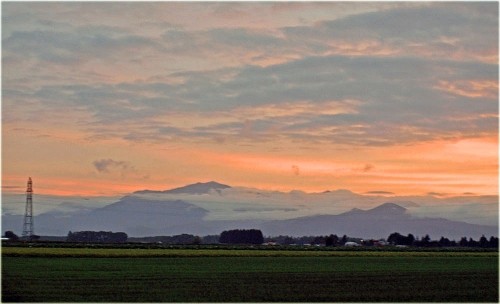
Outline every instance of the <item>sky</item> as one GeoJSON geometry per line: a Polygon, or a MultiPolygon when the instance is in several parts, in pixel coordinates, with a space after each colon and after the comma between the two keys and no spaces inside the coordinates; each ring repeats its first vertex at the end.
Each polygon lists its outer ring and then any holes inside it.
{"type": "Polygon", "coordinates": [[[301,190],[310,193],[343,188],[361,194],[428,195],[443,197],[498,194],[498,3],[494,2],[191,2],[2,2],[2,192],[7,195],[24,193],[28,177],[32,177],[34,190],[39,195],[92,197],[119,196],[141,189],[164,190],[197,182],[216,181],[233,186],[253,187],[273,191],[301,190]]]}

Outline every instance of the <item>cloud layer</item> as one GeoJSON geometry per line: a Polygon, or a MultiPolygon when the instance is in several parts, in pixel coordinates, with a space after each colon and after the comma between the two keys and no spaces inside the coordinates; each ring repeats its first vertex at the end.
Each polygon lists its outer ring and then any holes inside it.
{"type": "MultiPolygon", "coordinates": [[[[423,171],[420,151],[405,155],[405,160],[381,159],[383,154],[403,157],[392,150],[434,143],[434,147],[445,147],[457,142],[496,143],[498,130],[498,3],[438,3],[420,2],[398,3],[96,3],[12,3],[2,6],[2,116],[6,175],[12,180],[19,179],[35,166],[43,178],[92,179],[103,182],[107,172],[122,172],[122,179],[141,188],[145,176],[151,176],[155,186],[180,184],[205,179],[226,179],[231,183],[259,186],[316,188],[331,184],[372,185],[359,191],[400,191],[391,180],[423,171]],[[242,159],[289,159],[277,177],[258,172],[269,177],[260,183],[251,171],[229,172],[237,169],[226,160],[242,159]],[[312,177],[309,163],[325,158],[325,153],[331,157],[322,166],[349,168],[344,179],[333,180],[332,176],[312,177]],[[31,165],[18,166],[29,157],[23,153],[29,143],[40,148],[31,165]],[[380,176],[386,177],[390,187],[377,186],[380,176]],[[352,174],[359,176],[355,183],[352,174]]],[[[498,186],[490,182],[487,190],[479,189],[473,182],[490,179],[497,174],[497,157],[491,155],[486,158],[469,156],[465,159],[442,158],[440,165],[436,161],[422,193],[449,191],[443,180],[435,189],[432,185],[440,172],[453,184],[463,183],[471,192],[496,193],[498,186]],[[478,170],[473,174],[462,167],[463,161],[478,170]]]]}
{"type": "MultiPolygon", "coordinates": [[[[477,4],[470,3],[429,5],[381,10],[298,26],[278,27],[268,30],[236,27],[195,30],[183,29],[181,25],[166,26],[163,33],[137,33],[137,29],[99,24],[106,21],[94,19],[90,24],[47,21],[48,8],[33,4],[38,11],[31,21],[33,28],[16,28],[12,15],[26,4],[6,4],[4,21],[3,56],[5,67],[4,115],[8,121],[20,119],[21,108],[35,111],[41,108],[50,113],[78,108],[90,114],[92,127],[81,126],[80,130],[95,138],[99,136],[119,137],[128,140],[162,140],[174,137],[191,138],[221,137],[236,140],[250,134],[261,140],[282,136],[291,140],[313,140],[361,145],[382,145],[433,139],[467,137],[495,132],[497,128],[497,48],[497,16],[491,13],[495,3],[477,4]],[[193,115],[217,117],[190,127],[168,120],[172,116],[186,117],[193,115]],[[216,67],[202,61],[192,68],[188,64],[178,68],[168,66],[175,57],[181,57],[180,62],[202,60],[218,62],[216,67]],[[127,66],[128,73],[145,64],[141,74],[132,79],[132,75],[123,75],[128,80],[112,79],[123,76],[116,66],[127,66]],[[302,108],[304,111],[292,111],[287,115],[273,115],[273,109],[302,108]],[[276,64],[259,64],[260,58],[281,58],[276,64]],[[125,123],[135,126],[119,132],[115,128],[125,123]],[[31,76],[40,81],[18,82],[31,76]],[[63,68],[63,74],[46,74],[63,68]],[[99,66],[110,71],[98,73],[99,66]],[[160,65],[149,70],[148,65],[160,65]],[[45,25],[35,29],[34,24],[45,25]]],[[[93,8],[101,13],[108,5],[82,4],[76,6],[93,8]]],[[[231,7],[252,10],[253,4],[227,4],[231,7]]],[[[59,11],[75,9],[75,3],[56,6],[59,11]]],[[[142,4],[131,4],[130,8],[142,9],[142,4]]],[[[167,10],[171,5],[165,2],[160,8],[167,10]]],[[[188,10],[189,3],[180,7],[188,10]]]]}

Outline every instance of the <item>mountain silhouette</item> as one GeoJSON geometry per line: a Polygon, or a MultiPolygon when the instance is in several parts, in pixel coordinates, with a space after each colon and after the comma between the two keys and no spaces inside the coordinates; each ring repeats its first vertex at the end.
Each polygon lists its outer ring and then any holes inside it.
{"type": "Polygon", "coordinates": [[[394,203],[385,203],[374,208],[367,210],[363,210],[356,208],[344,213],[336,215],[321,215],[301,217],[287,220],[269,222],[264,224],[263,228],[268,234],[273,235],[287,234],[292,235],[327,235],[331,234],[344,235],[368,238],[380,238],[385,237],[394,232],[405,234],[411,233],[417,236],[423,236],[427,234],[436,237],[444,236],[450,238],[458,239],[465,236],[497,235],[498,233],[497,228],[492,226],[471,224],[458,221],[453,221],[441,218],[423,218],[415,217],[407,213],[407,209],[394,203]]]}
{"type": "MultiPolygon", "coordinates": [[[[162,191],[143,190],[132,193],[111,204],[95,209],[78,209],[70,214],[59,211],[53,211],[37,215],[35,219],[37,235],[66,235],[70,231],[95,230],[126,232],[130,236],[172,235],[186,233],[200,235],[218,234],[227,229],[261,229],[266,236],[286,235],[295,236],[336,234],[367,238],[385,238],[393,232],[404,234],[411,233],[418,237],[428,234],[433,238],[446,237],[458,240],[463,236],[477,238],[483,235],[498,236],[498,228],[494,226],[481,225],[449,220],[442,218],[416,217],[404,207],[412,208],[418,205],[410,201],[402,201],[400,206],[397,201],[387,202],[370,209],[353,208],[349,211],[335,215],[323,214],[282,219],[264,218],[261,214],[276,212],[294,212],[302,208],[308,208],[308,204],[294,205],[292,209],[286,205],[270,205],[254,204],[238,205],[238,195],[247,195],[254,201],[266,198],[274,193],[257,190],[233,188],[228,199],[224,190],[232,187],[212,181],[205,183],[197,183],[178,188],[162,191]],[[211,210],[224,210],[232,219],[220,220],[225,217],[211,217],[211,210]],[[194,199],[208,195],[208,201],[200,206],[194,199]],[[246,217],[249,212],[254,212],[254,217],[246,217]]],[[[322,195],[333,203],[339,199],[347,201],[354,206],[362,196],[343,190],[312,195],[322,195]]],[[[2,227],[4,231],[17,229],[22,226],[22,215],[2,214],[2,227]]],[[[296,192],[275,194],[282,199],[306,200],[308,193],[296,192]]]]}
{"type": "Polygon", "coordinates": [[[210,182],[193,184],[182,187],[164,191],[162,192],[164,193],[178,194],[180,193],[191,194],[206,194],[210,192],[212,190],[221,190],[229,188],[231,188],[230,186],[226,185],[213,181],[210,182]]]}
{"type": "Polygon", "coordinates": [[[359,216],[364,215],[382,217],[404,217],[408,216],[406,213],[407,209],[401,206],[394,203],[385,203],[372,209],[368,210],[362,210],[357,208],[353,208],[352,210],[339,215],[341,216],[359,216]]]}
{"type": "Polygon", "coordinates": [[[161,191],[148,190],[144,190],[133,192],[136,194],[161,193],[172,194],[206,194],[210,193],[210,191],[214,190],[220,193],[220,190],[231,188],[230,186],[213,181],[202,183],[200,182],[173,189],[161,191]]]}

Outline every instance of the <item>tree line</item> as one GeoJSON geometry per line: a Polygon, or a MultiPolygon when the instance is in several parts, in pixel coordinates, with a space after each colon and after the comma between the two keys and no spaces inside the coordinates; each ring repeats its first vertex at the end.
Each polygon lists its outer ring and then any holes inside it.
{"type": "Polygon", "coordinates": [[[486,236],[482,235],[478,241],[477,241],[472,238],[462,237],[458,242],[454,240],[449,240],[448,238],[442,237],[438,240],[431,240],[430,236],[426,235],[419,240],[415,238],[411,233],[406,236],[402,235],[396,232],[388,236],[387,242],[394,245],[399,245],[421,247],[470,247],[493,248],[498,248],[499,244],[499,238],[492,236],[488,239],[486,236]]]}
{"type": "Polygon", "coordinates": [[[75,242],[98,243],[123,243],[127,242],[128,236],[125,232],[117,232],[95,231],[86,231],[72,232],[70,231],[66,239],[67,242],[75,242]]]}
{"type": "Polygon", "coordinates": [[[164,244],[187,245],[193,244],[194,245],[203,243],[201,237],[189,234],[179,234],[181,235],[165,236],[139,237],[130,237],[128,241],[131,242],[151,243],[164,244]]]}
{"type": "MultiPolygon", "coordinates": [[[[429,235],[418,238],[411,234],[405,235],[395,232],[389,235],[387,239],[379,239],[381,240],[355,238],[344,235],[341,237],[335,234],[323,236],[309,236],[295,237],[283,235],[272,237],[264,237],[262,231],[257,229],[235,229],[223,231],[220,235],[209,235],[202,237],[189,234],[185,234],[170,236],[140,237],[129,238],[126,233],[122,232],[89,231],[69,232],[66,238],[66,242],[107,243],[123,243],[128,242],[151,243],[174,244],[180,245],[215,244],[261,244],[266,243],[280,245],[309,245],[333,247],[338,246],[344,246],[346,243],[351,242],[364,246],[382,246],[387,245],[421,247],[464,247],[495,248],[499,248],[499,238],[494,236],[488,238],[483,235],[477,241],[472,238],[462,237],[459,241],[451,240],[443,236],[438,240],[432,240],[429,235]]],[[[23,240],[11,231],[6,231],[4,237],[13,242],[23,240]]]]}

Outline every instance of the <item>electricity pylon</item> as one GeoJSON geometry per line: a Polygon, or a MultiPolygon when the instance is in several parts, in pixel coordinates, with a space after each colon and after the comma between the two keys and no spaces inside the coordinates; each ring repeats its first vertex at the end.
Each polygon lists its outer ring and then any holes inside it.
{"type": "Polygon", "coordinates": [[[30,176],[27,183],[26,198],[26,205],[25,210],[23,230],[22,235],[24,239],[32,241],[34,234],[33,209],[33,204],[32,197],[33,195],[32,180],[30,176]]]}

